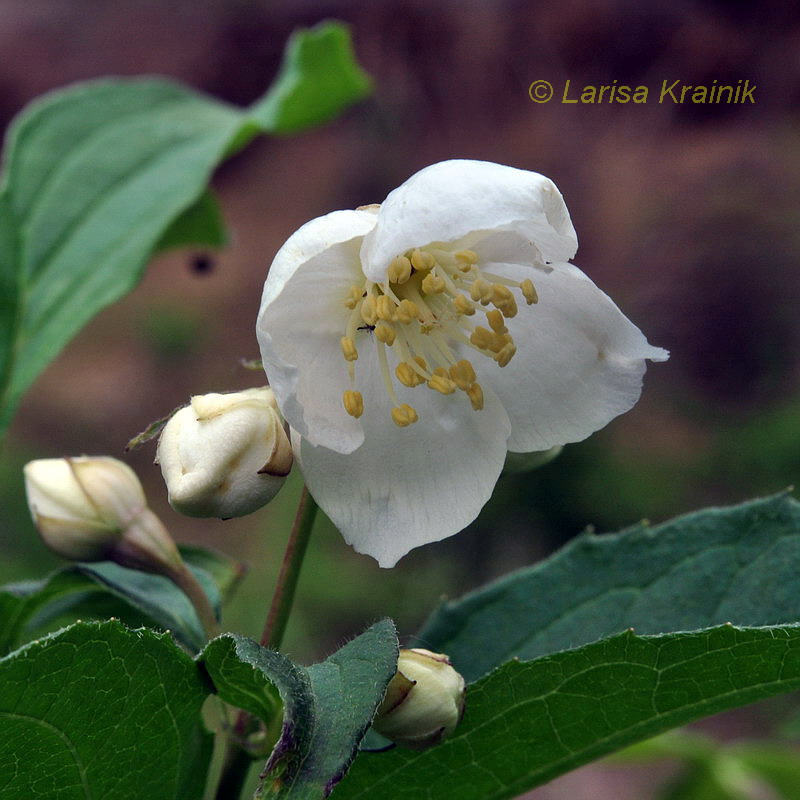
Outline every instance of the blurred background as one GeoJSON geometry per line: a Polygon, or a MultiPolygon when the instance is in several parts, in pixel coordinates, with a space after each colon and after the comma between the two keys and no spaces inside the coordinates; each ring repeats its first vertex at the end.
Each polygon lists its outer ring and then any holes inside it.
{"type": "MultiPolygon", "coordinates": [[[[128,438],[196,393],[237,389],[261,382],[238,361],[259,356],[253,328],[266,268],[283,241],[308,218],[377,201],[419,168],[450,157],[485,159],[542,172],[559,184],[581,241],[575,261],[671,359],[648,370],[642,399],[635,409],[538,472],[502,478],[493,499],[469,530],[452,539],[417,550],[389,572],[351,551],[325,519],[316,527],[286,645],[289,655],[306,661],[322,656],[380,616],[391,615],[409,637],[443,595],[455,596],[512,569],[539,560],[587,526],[612,531],[647,517],[654,523],[709,504],[724,504],[783,490],[800,474],[800,227],[800,12],[792,2],[569,0],[531,4],[517,0],[352,2],[237,0],[0,0],[0,125],[4,126],[35,96],[65,84],[104,75],[164,74],[232,103],[246,105],[264,93],[278,66],[286,39],[293,29],[334,17],[351,23],[358,57],[375,82],[375,95],[329,126],[294,138],[260,139],[219,169],[214,181],[233,240],[221,253],[177,252],[155,260],[137,290],[93,321],[41,377],[22,404],[0,463],[2,580],[39,577],[58,564],[41,546],[25,508],[20,467],[29,458],[87,453],[120,455],[128,438]],[[743,79],[755,86],[755,104],[679,105],[656,102],[662,79],[690,84],[733,83],[743,79]],[[567,78],[574,88],[612,83],[649,86],[648,104],[562,104],[558,96],[567,78]],[[549,80],[557,94],[548,104],[533,104],[527,90],[534,80],[549,80]]],[[[215,547],[247,563],[250,571],[226,617],[226,627],[258,637],[301,484],[295,474],[271,506],[244,520],[196,522],[171,512],[150,444],[125,457],[141,476],[153,506],[178,540],[215,547]]],[[[594,765],[536,791],[541,800],[649,797],[665,773],[594,765]]],[[[706,726],[725,738],[767,730],[786,709],[783,702],[715,719],[706,726]]]]}

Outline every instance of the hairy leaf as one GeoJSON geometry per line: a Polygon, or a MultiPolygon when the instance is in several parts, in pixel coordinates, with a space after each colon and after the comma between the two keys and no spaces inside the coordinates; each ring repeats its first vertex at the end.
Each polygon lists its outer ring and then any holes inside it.
{"type": "Polygon", "coordinates": [[[0,660],[0,795],[6,800],[141,800],[184,800],[202,797],[211,742],[200,721],[200,709],[209,691],[191,658],[174,644],[169,636],[145,630],[130,631],[117,622],[77,624],[20,649],[0,660]]]}
{"type": "Polygon", "coordinates": [[[343,800],[429,800],[452,797],[461,800],[501,800],[514,797],[594,759],[668,729],[717,712],[800,688],[800,626],[740,628],[727,625],[698,632],[643,636],[628,632],[573,650],[547,655],[528,662],[509,661],[469,687],[465,718],[448,741],[423,753],[399,749],[383,754],[362,753],[334,796],[343,800]]]}
{"type": "Polygon", "coordinates": [[[633,626],[638,633],[657,633],[704,628],[730,621],[738,625],[756,626],[797,622],[800,615],[800,504],[784,494],[728,508],[709,508],[651,528],[644,525],[615,534],[579,536],[546,561],[512,574],[455,601],[447,602],[435,612],[417,637],[420,644],[447,653],[469,681],[513,657],[526,659],[581,645],[633,626]]]}
{"type": "MultiPolygon", "coordinates": [[[[195,651],[200,649],[206,641],[202,626],[188,598],[166,578],[125,568],[109,562],[78,564],[63,568],[44,580],[10,585],[0,589],[0,654],[5,654],[39,630],[71,622],[79,618],[99,619],[115,616],[132,625],[148,624],[171,630],[179,641],[195,651]]],[[[182,556],[198,579],[218,612],[222,602],[233,589],[242,572],[239,564],[219,554],[196,547],[181,547],[182,556]]]]}
{"type": "Polygon", "coordinates": [[[396,670],[398,646],[394,625],[389,619],[376,624],[321,663],[307,668],[298,666],[281,654],[261,647],[251,640],[232,634],[226,634],[212,641],[199,657],[222,699],[254,713],[269,725],[281,701],[284,709],[281,733],[264,770],[259,796],[303,800],[326,797],[346,772],[396,670]]]}

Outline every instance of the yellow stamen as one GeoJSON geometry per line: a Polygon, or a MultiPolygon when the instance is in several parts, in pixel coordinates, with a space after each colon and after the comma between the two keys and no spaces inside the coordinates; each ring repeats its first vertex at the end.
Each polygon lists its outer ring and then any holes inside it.
{"type": "Polygon", "coordinates": [[[508,318],[512,318],[516,316],[518,312],[518,309],[516,301],[513,296],[498,306],[504,317],[508,318]]]}
{"type": "Polygon", "coordinates": [[[473,282],[470,288],[470,295],[473,301],[477,302],[480,301],[482,305],[486,305],[493,300],[493,289],[491,284],[481,278],[479,278],[473,282]]]}
{"type": "Polygon", "coordinates": [[[473,409],[477,411],[483,409],[484,405],[484,398],[482,389],[479,383],[475,382],[470,386],[466,393],[470,400],[473,409]]]}
{"type": "Polygon", "coordinates": [[[495,333],[502,334],[507,333],[507,328],[505,327],[503,315],[498,309],[493,309],[485,313],[490,326],[495,333]]]}
{"type": "Polygon", "coordinates": [[[389,321],[394,320],[396,306],[393,300],[388,295],[380,295],[376,301],[376,311],[378,319],[389,321]]]}
{"type": "Polygon", "coordinates": [[[525,298],[528,305],[534,304],[538,303],[538,294],[534,285],[530,279],[526,279],[521,282],[520,287],[522,293],[525,298]]]}
{"type": "Polygon", "coordinates": [[[341,338],[340,343],[342,352],[345,360],[350,362],[358,359],[358,353],[354,341],[349,337],[346,336],[341,338]]]}
{"type": "Polygon", "coordinates": [[[445,279],[431,272],[426,275],[422,282],[421,286],[423,293],[428,294],[443,293],[446,287],[445,279]]]}
{"type": "Polygon", "coordinates": [[[431,269],[436,264],[434,257],[429,253],[416,248],[412,253],[410,259],[411,263],[416,270],[422,271],[431,269]]]}
{"type": "Polygon", "coordinates": [[[449,368],[449,376],[462,391],[467,391],[477,378],[472,364],[467,359],[462,359],[454,365],[449,368]]]}
{"type": "Polygon", "coordinates": [[[403,404],[392,409],[391,414],[393,421],[400,427],[406,427],[418,421],[418,416],[415,410],[408,404],[403,404]]]}
{"type": "Polygon", "coordinates": [[[380,322],[376,327],[374,332],[377,339],[382,342],[390,346],[394,343],[396,336],[394,329],[390,326],[380,322]]]}
{"type": "Polygon", "coordinates": [[[409,363],[405,362],[400,362],[395,369],[395,375],[402,384],[408,387],[412,388],[418,385],[422,380],[421,378],[409,363]]]}
{"type": "Polygon", "coordinates": [[[477,347],[483,349],[488,349],[495,340],[495,335],[487,329],[481,326],[477,326],[470,337],[470,342],[477,347]]]}
{"type": "Polygon", "coordinates": [[[349,288],[348,296],[344,303],[345,307],[350,309],[354,309],[361,298],[363,294],[363,288],[354,285],[349,288]]]}
{"type": "Polygon", "coordinates": [[[352,390],[346,390],[343,395],[343,404],[345,409],[348,414],[358,419],[363,413],[364,408],[363,403],[363,398],[360,392],[352,390]]]}
{"type": "Polygon", "coordinates": [[[473,250],[461,250],[454,254],[455,259],[458,261],[471,266],[478,262],[478,256],[473,250]]]}
{"type": "Polygon", "coordinates": [[[369,293],[364,299],[362,303],[360,313],[364,322],[369,325],[375,325],[377,321],[377,304],[375,296],[369,293]]]}
{"type": "Polygon", "coordinates": [[[390,282],[398,284],[403,284],[410,278],[412,267],[411,261],[406,256],[398,256],[389,264],[388,274],[388,278],[390,282]]]}
{"type": "Polygon", "coordinates": [[[516,348],[514,344],[507,343],[494,357],[500,367],[505,367],[510,361],[516,352],[516,348]]]}
{"type": "Polygon", "coordinates": [[[464,294],[457,294],[454,301],[454,306],[457,312],[467,316],[472,316],[475,312],[475,306],[464,294]]]}
{"type": "Polygon", "coordinates": [[[437,391],[444,395],[448,395],[454,393],[456,389],[456,383],[449,378],[439,374],[434,374],[427,383],[428,387],[437,391]]]}
{"type": "Polygon", "coordinates": [[[415,303],[407,299],[403,299],[400,303],[396,310],[396,317],[398,321],[404,324],[409,324],[419,317],[419,311],[415,303]]]}

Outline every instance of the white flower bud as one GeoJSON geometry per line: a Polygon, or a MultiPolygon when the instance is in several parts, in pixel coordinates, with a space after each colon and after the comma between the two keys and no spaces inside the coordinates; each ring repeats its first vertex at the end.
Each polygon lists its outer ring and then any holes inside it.
{"type": "Polygon", "coordinates": [[[28,503],[33,519],[46,545],[57,554],[70,560],[83,561],[114,560],[126,566],[160,572],[181,563],[174,541],[147,505],[143,490],[135,473],[124,463],[112,457],[84,457],[35,460],[23,467],[28,503]]]}
{"type": "Polygon", "coordinates": [[[251,513],[269,502],[281,487],[291,468],[293,456],[271,389],[261,388],[223,394],[214,393],[192,397],[190,404],[175,413],[162,431],[158,446],[157,457],[169,494],[169,502],[176,511],[191,517],[238,517],[251,513]]]}
{"type": "Polygon", "coordinates": [[[390,683],[372,726],[378,733],[398,744],[413,749],[422,750],[438,744],[455,729],[463,714],[465,698],[465,683],[463,678],[451,665],[447,656],[422,649],[401,649],[398,664],[398,671],[390,683]]]}

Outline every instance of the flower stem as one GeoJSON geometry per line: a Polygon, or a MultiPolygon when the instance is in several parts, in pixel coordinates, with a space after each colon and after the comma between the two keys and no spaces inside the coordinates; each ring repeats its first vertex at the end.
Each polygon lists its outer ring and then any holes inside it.
{"type": "MultiPolygon", "coordinates": [[[[261,639],[261,646],[276,649],[280,646],[288,621],[300,572],[318,507],[305,486],[299,500],[294,522],[289,537],[280,571],[261,639]]],[[[244,740],[253,721],[251,715],[241,710],[232,729],[216,794],[216,800],[233,800],[239,797],[244,786],[252,763],[252,757],[236,742],[244,740]]]]}
{"type": "Polygon", "coordinates": [[[215,800],[237,800],[241,795],[248,777],[249,771],[253,761],[250,755],[244,750],[239,747],[229,743],[226,752],[225,760],[215,796],[215,800]]]}
{"type": "Polygon", "coordinates": [[[220,630],[215,613],[203,588],[185,563],[181,562],[180,566],[169,569],[166,574],[184,593],[192,604],[202,625],[208,639],[213,638],[219,634],[220,630]]]}
{"type": "Polygon", "coordinates": [[[261,645],[276,650],[281,644],[288,621],[300,572],[318,507],[304,485],[299,501],[293,526],[287,544],[282,565],[261,639],[261,645]]]}

